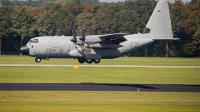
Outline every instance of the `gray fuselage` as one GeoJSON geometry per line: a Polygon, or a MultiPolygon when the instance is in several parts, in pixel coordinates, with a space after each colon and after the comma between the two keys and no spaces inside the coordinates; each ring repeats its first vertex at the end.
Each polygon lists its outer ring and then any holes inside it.
{"type": "MultiPolygon", "coordinates": [[[[73,37],[71,36],[50,36],[36,37],[31,39],[27,44],[27,45],[29,48],[29,55],[34,57],[47,58],[86,58],[88,54],[89,56],[93,55],[95,59],[95,55],[101,56],[100,57],[101,59],[114,58],[125,55],[140,47],[144,45],[153,41],[152,39],[146,39],[148,38],[141,39],[143,38],[138,38],[138,35],[143,35],[141,34],[134,34],[137,35],[135,39],[134,36],[135,35],[131,35],[123,36],[128,40],[119,44],[119,45],[107,42],[108,43],[94,43],[96,42],[85,43],[84,46],[77,45],[69,40],[73,37]],[[37,40],[37,42],[34,41],[37,40]]],[[[88,38],[92,38],[92,36],[88,36],[88,38]]]]}

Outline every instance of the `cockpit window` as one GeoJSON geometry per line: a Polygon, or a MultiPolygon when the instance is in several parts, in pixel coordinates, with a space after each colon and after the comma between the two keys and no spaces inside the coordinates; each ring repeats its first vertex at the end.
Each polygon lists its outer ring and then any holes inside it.
{"type": "Polygon", "coordinates": [[[32,39],[26,44],[31,45],[31,43],[39,43],[39,40],[37,39],[32,39]]]}
{"type": "Polygon", "coordinates": [[[37,39],[34,39],[30,40],[30,43],[39,43],[39,40],[37,39]]]}

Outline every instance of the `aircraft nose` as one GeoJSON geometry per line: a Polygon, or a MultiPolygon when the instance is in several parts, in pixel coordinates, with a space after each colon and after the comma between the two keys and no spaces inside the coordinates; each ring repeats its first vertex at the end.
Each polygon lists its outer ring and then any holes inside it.
{"type": "Polygon", "coordinates": [[[23,54],[29,55],[29,47],[27,46],[23,46],[18,50],[23,54]]]}

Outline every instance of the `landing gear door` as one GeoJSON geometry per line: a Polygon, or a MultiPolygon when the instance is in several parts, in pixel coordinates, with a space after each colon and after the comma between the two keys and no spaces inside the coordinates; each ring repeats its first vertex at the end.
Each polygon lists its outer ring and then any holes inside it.
{"type": "Polygon", "coordinates": [[[46,52],[45,54],[47,58],[49,57],[51,50],[52,49],[48,48],[47,47],[46,52]]]}
{"type": "Polygon", "coordinates": [[[31,45],[30,47],[30,51],[29,51],[31,55],[34,55],[35,53],[34,54],[35,50],[34,52],[35,48],[34,50],[34,45],[31,45]]]}

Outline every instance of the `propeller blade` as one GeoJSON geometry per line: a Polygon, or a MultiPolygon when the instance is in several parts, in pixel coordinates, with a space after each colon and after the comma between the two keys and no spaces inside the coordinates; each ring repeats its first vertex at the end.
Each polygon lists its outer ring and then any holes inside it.
{"type": "Polygon", "coordinates": [[[77,42],[76,37],[76,31],[74,29],[72,32],[73,36],[74,37],[70,40],[75,43],[77,42]]]}
{"type": "Polygon", "coordinates": [[[79,39],[83,41],[81,42],[85,42],[85,36],[83,28],[81,31],[81,37],[79,39]]]}

